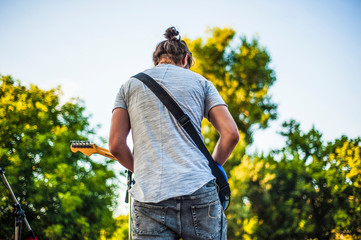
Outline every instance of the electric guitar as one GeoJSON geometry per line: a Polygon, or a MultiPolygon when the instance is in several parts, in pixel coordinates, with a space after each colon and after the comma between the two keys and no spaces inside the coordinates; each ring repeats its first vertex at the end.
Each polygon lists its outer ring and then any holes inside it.
{"type": "Polygon", "coordinates": [[[89,156],[95,153],[98,154],[99,154],[112,159],[114,160],[118,160],[110,153],[110,151],[104,148],[100,147],[93,143],[91,143],[88,141],[71,141],[71,143],[70,148],[72,152],[78,152],[78,151],[86,155],[87,156],[89,156]]]}
{"type": "MultiPolygon", "coordinates": [[[[86,155],[86,156],[90,156],[95,153],[99,154],[112,159],[117,160],[110,152],[110,151],[104,148],[100,147],[95,144],[88,141],[71,141],[71,143],[70,148],[72,152],[78,152],[78,151],[86,155]]],[[[230,200],[221,195],[219,195],[220,200],[223,208],[224,210],[228,207],[229,201],[230,200]]],[[[222,166],[217,163],[216,163],[218,167],[221,171],[227,181],[228,181],[227,176],[222,166]]]]}

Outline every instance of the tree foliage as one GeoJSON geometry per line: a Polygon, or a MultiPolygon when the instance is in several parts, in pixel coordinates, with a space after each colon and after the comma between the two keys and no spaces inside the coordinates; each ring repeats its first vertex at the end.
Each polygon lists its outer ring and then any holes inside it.
{"type": "MultiPolygon", "coordinates": [[[[80,139],[88,139],[94,136],[94,129],[90,128],[88,122],[88,117],[84,115],[85,108],[82,106],[82,102],[76,99],[62,104],[58,101],[61,94],[60,88],[44,91],[35,86],[25,87],[19,81],[15,81],[9,76],[0,76],[0,167],[4,167],[6,176],[14,192],[26,213],[27,218],[37,236],[41,239],[98,239],[101,232],[107,236],[111,236],[115,229],[115,222],[112,216],[112,212],[114,205],[114,173],[107,168],[107,163],[92,160],[79,153],[74,154],[70,150],[70,140],[80,139]]],[[[14,217],[10,208],[12,201],[5,186],[0,186],[1,190],[0,215],[0,238],[10,239],[14,231],[14,217]]]]}
{"type": "MultiPolygon", "coordinates": [[[[129,239],[129,234],[128,236],[129,228],[129,215],[122,215],[116,218],[117,229],[111,239],[112,240],[125,240],[129,239]]],[[[104,240],[106,239],[108,238],[104,238],[104,240]]]]}
{"type": "Polygon", "coordinates": [[[350,139],[343,137],[327,144],[322,141],[322,134],[314,128],[304,134],[300,129],[300,124],[292,120],[283,124],[284,130],[281,134],[286,137],[286,147],[267,156],[244,157],[241,164],[232,170],[230,180],[233,191],[233,203],[228,215],[230,220],[229,229],[231,239],[239,239],[239,235],[246,239],[341,239],[347,237],[351,239],[360,239],[361,231],[360,221],[361,217],[360,209],[361,191],[360,187],[361,155],[361,139],[350,139]]]}

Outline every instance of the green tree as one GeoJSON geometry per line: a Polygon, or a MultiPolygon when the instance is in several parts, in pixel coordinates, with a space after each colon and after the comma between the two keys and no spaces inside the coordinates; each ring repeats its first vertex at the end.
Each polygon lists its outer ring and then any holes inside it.
{"type": "MultiPolygon", "coordinates": [[[[267,128],[270,120],[276,119],[277,115],[277,105],[272,102],[268,90],[272,86],[276,79],[274,71],[269,67],[271,59],[270,56],[265,48],[259,45],[258,39],[247,40],[245,36],[237,38],[234,29],[226,28],[215,28],[209,29],[207,39],[198,38],[194,40],[185,39],[195,58],[195,64],[192,68],[192,70],[202,75],[212,82],[220,93],[222,97],[228,105],[229,110],[235,120],[240,131],[241,140],[236,149],[236,153],[243,155],[248,144],[252,143],[253,139],[252,135],[255,130],[261,128],[267,128]]],[[[218,135],[214,128],[206,121],[204,121],[202,131],[204,135],[208,149],[214,149],[218,135]]],[[[235,158],[231,158],[225,167],[227,171],[240,163],[239,155],[235,158]]]]}
{"type": "Polygon", "coordinates": [[[232,207],[229,211],[229,227],[230,239],[341,239],[347,237],[351,239],[360,239],[361,230],[360,225],[361,214],[360,209],[360,174],[361,168],[360,139],[349,140],[346,136],[326,144],[322,140],[322,134],[314,128],[304,134],[300,129],[300,124],[292,120],[283,124],[284,130],[280,133],[286,137],[286,147],[267,156],[244,157],[241,163],[231,171],[230,181],[233,191],[233,198],[232,207]]]}
{"type": "MultiPolygon", "coordinates": [[[[115,199],[114,172],[108,169],[109,162],[94,161],[80,153],[72,153],[69,147],[70,140],[79,139],[87,139],[94,140],[94,130],[88,125],[88,117],[84,115],[85,108],[80,100],[74,99],[64,104],[59,103],[60,88],[47,91],[40,89],[36,86],[24,87],[19,81],[15,81],[9,76],[0,76],[0,167],[4,167],[6,175],[36,234],[41,239],[98,239],[101,232],[106,236],[110,237],[115,230],[115,221],[112,216],[115,199]]],[[[1,192],[0,213],[0,238],[11,239],[14,229],[14,217],[9,206],[12,202],[4,185],[1,192]]]]}
{"type": "Polygon", "coordinates": [[[262,157],[257,157],[243,156],[241,163],[232,169],[229,178],[230,185],[232,190],[231,206],[227,212],[228,230],[227,239],[243,239],[247,240],[256,239],[263,239],[256,237],[255,233],[262,223],[262,219],[260,219],[258,211],[267,211],[266,207],[263,206],[264,202],[270,202],[268,191],[272,186],[269,182],[275,178],[274,168],[275,168],[273,161],[268,162],[262,157]]]}
{"type": "Polygon", "coordinates": [[[340,236],[339,240],[347,236],[356,239],[361,239],[361,156],[361,138],[353,139],[349,139],[345,136],[344,136],[334,142],[328,144],[325,151],[327,155],[326,163],[324,167],[327,171],[325,185],[329,187],[333,203],[338,206],[333,215],[333,219],[335,226],[332,232],[340,236]]]}
{"type": "MultiPolygon", "coordinates": [[[[128,233],[129,229],[129,215],[122,215],[116,218],[117,224],[117,229],[114,234],[111,240],[125,240],[129,239],[128,233]]],[[[106,239],[108,238],[103,238],[106,239]]]]}

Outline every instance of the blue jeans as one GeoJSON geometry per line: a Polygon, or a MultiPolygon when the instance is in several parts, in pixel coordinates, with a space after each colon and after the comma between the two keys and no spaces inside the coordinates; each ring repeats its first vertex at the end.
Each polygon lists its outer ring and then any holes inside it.
{"type": "Polygon", "coordinates": [[[219,200],[215,183],[211,181],[192,194],[184,196],[168,199],[158,203],[145,203],[134,200],[132,213],[133,223],[133,239],[154,239],[170,240],[183,238],[183,240],[196,240],[217,239],[226,240],[226,230],[227,222],[221,205],[219,200]]]}

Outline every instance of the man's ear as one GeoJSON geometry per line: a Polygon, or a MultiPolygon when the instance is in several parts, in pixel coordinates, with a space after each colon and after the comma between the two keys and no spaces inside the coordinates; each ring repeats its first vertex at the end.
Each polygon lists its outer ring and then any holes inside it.
{"type": "Polygon", "coordinates": [[[183,59],[182,62],[182,66],[183,68],[187,68],[188,70],[189,66],[187,66],[188,64],[189,54],[187,53],[183,59]]]}

